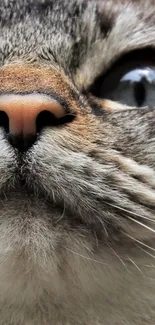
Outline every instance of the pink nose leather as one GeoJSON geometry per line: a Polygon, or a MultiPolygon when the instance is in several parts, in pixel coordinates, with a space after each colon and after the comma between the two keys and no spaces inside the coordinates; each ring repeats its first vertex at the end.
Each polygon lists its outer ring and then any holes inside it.
{"type": "Polygon", "coordinates": [[[14,94],[9,94],[7,95],[0,95],[0,110],[6,113],[8,117],[9,121],[9,133],[15,136],[22,135],[26,137],[30,135],[36,135],[37,131],[36,126],[36,121],[38,114],[44,111],[47,111],[53,114],[57,118],[62,118],[65,114],[63,107],[55,100],[51,99],[51,97],[47,95],[39,94],[26,94],[22,95],[14,94]]]}

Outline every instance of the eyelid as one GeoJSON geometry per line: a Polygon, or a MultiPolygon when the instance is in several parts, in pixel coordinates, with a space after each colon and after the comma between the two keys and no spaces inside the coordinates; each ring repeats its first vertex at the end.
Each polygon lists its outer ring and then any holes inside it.
{"type": "Polygon", "coordinates": [[[125,110],[128,110],[131,109],[129,110],[136,109],[132,106],[130,106],[122,104],[118,102],[107,99],[95,98],[95,102],[101,107],[102,107],[104,111],[113,112],[125,110]]]}
{"type": "Polygon", "coordinates": [[[146,49],[136,50],[132,52],[128,53],[127,53],[122,56],[113,63],[108,70],[102,73],[96,78],[92,84],[88,89],[89,92],[93,94],[97,93],[96,94],[97,98],[99,95],[99,89],[102,82],[104,87],[106,92],[106,86],[111,77],[111,83],[113,82],[114,86],[113,86],[115,89],[115,86],[124,74],[128,72],[130,70],[136,68],[140,68],[146,66],[150,66],[155,67],[155,48],[144,48],[146,49]]]}

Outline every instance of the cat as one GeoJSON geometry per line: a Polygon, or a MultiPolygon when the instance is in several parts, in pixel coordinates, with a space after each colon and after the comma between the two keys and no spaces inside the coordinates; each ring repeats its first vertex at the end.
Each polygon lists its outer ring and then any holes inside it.
{"type": "Polygon", "coordinates": [[[91,0],[1,0],[0,5],[0,325],[155,325],[155,244],[154,240],[155,226],[155,112],[154,108],[155,44],[155,10],[154,1],[148,0],[91,0]]]}

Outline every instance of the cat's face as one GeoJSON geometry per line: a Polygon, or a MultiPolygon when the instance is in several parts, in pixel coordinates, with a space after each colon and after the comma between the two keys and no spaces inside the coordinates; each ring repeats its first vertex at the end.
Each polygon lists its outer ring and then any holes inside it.
{"type": "Polygon", "coordinates": [[[81,1],[1,0],[0,7],[0,251],[0,324],[15,325],[37,324],[41,325],[62,324],[95,324],[155,324],[154,306],[155,296],[153,262],[154,256],[155,166],[155,112],[154,108],[155,66],[154,52],[155,42],[155,10],[153,1],[81,1]],[[30,112],[40,98],[43,104],[34,117],[30,112]],[[25,146],[33,123],[35,138],[30,138],[29,147],[25,146]],[[13,130],[13,144],[10,144],[9,131],[13,130]],[[21,130],[22,137],[16,135],[16,128],[21,130]],[[145,291],[144,303],[139,296],[145,291]]]}

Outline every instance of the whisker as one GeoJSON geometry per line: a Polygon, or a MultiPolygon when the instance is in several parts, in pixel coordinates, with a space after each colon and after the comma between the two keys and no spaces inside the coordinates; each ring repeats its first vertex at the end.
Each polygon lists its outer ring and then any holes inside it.
{"type": "Polygon", "coordinates": [[[155,223],[155,220],[149,217],[148,217],[141,215],[138,214],[132,211],[130,211],[122,207],[120,207],[116,205],[112,204],[108,202],[105,202],[106,204],[111,206],[121,211],[123,211],[137,217],[148,220],[149,221],[155,223]]]}
{"type": "Polygon", "coordinates": [[[99,248],[99,244],[96,232],[94,230],[94,235],[96,243],[97,250],[99,248]]]}
{"type": "Polygon", "coordinates": [[[109,244],[108,245],[110,249],[111,249],[114,254],[120,261],[128,272],[131,273],[128,269],[126,265],[121,258],[109,244]]]}
{"type": "Polygon", "coordinates": [[[97,215],[96,217],[101,224],[104,230],[106,237],[109,237],[109,235],[107,231],[106,227],[104,223],[104,221],[102,221],[97,215]]]}
{"type": "Polygon", "coordinates": [[[60,222],[63,218],[65,214],[65,201],[64,204],[63,211],[60,217],[56,220],[56,224],[60,222]]]}
{"type": "Polygon", "coordinates": [[[121,231],[124,235],[135,241],[137,243],[138,243],[143,246],[155,252],[155,249],[154,248],[149,246],[149,245],[146,244],[133,237],[122,231],[121,231]]]}
{"type": "Polygon", "coordinates": [[[127,216],[125,217],[127,218],[138,224],[151,231],[154,233],[155,233],[155,230],[146,225],[139,221],[131,217],[127,216]]]}
{"type": "Polygon", "coordinates": [[[155,256],[150,253],[138,245],[136,246],[138,247],[148,255],[155,259],[155,256]]]}
{"type": "Polygon", "coordinates": [[[155,268],[155,265],[149,264],[151,265],[144,265],[145,267],[150,268],[155,268]]]}
{"type": "Polygon", "coordinates": [[[128,256],[127,255],[128,260],[138,269],[143,276],[145,276],[143,272],[142,271],[134,261],[128,256]]]}
{"type": "Polygon", "coordinates": [[[109,264],[99,261],[100,260],[93,259],[87,256],[85,256],[77,252],[67,248],[66,246],[65,249],[73,254],[78,256],[82,258],[96,263],[104,265],[109,266],[109,264]]]}

